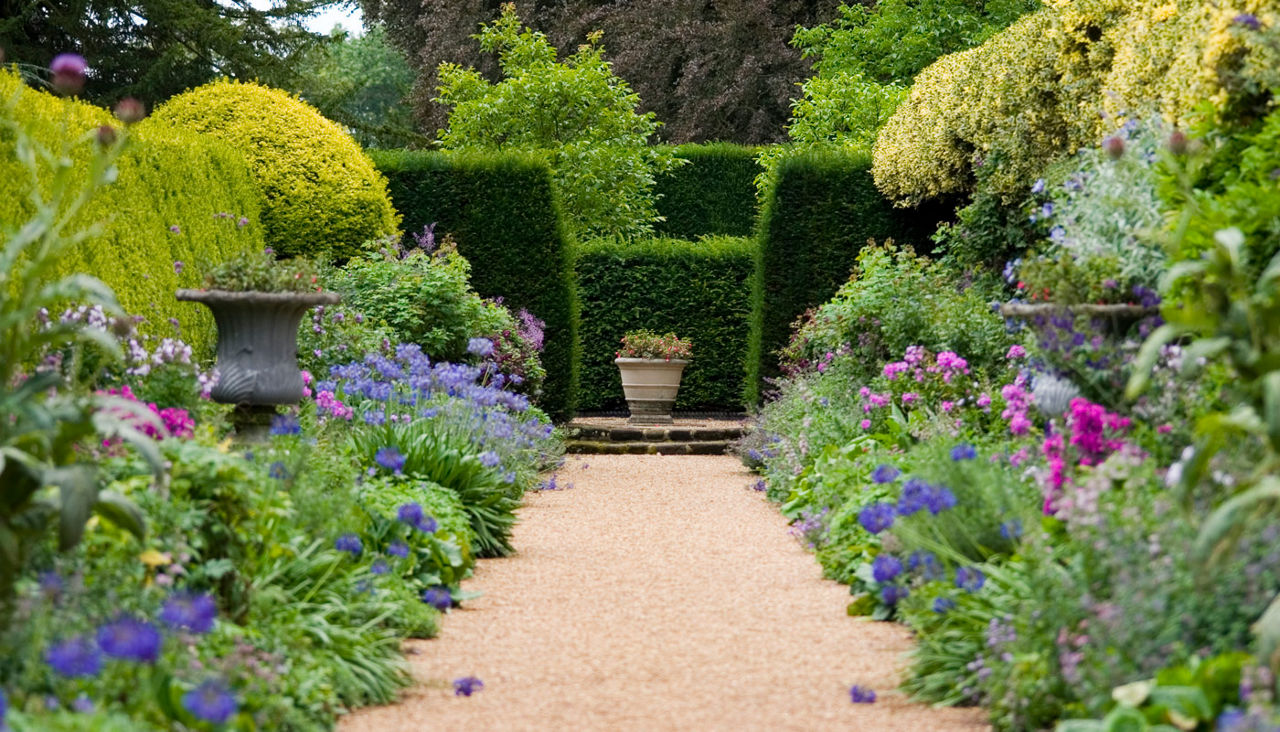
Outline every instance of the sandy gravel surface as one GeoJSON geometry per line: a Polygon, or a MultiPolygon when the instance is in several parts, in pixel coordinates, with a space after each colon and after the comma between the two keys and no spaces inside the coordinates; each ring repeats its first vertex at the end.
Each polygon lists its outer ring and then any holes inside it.
{"type": "Polygon", "coordinates": [[[345,732],[412,730],[841,730],[929,731],[986,729],[979,710],[937,709],[910,703],[895,688],[910,634],[901,626],[846,617],[847,588],[822,579],[819,565],[787,532],[785,519],[749,486],[754,480],[733,457],[572,456],[558,476],[570,489],[529,495],[515,534],[516,557],[482,561],[466,587],[486,594],[445,617],[441,637],[407,646],[418,685],[397,705],[355,712],[339,728],[345,732]],[[453,697],[451,679],[471,675],[481,678],[486,688],[470,697],[453,697]],[[847,689],[855,682],[875,689],[880,700],[870,705],[851,704],[847,689]]]}

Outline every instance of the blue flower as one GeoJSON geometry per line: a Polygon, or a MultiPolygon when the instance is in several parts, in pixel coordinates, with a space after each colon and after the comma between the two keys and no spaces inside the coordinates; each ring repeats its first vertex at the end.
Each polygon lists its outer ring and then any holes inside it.
{"type": "Polygon", "coordinates": [[[159,619],[172,629],[184,629],[200,634],[210,632],[213,628],[217,613],[216,604],[209,594],[180,592],[171,595],[162,608],[159,619]]]}
{"type": "Polygon", "coordinates": [[[951,597],[939,596],[933,602],[932,608],[935,613],[944,614],[956,607],[956,603],[951,597]]]}
{"type": "Polygon", "coordinates": [[[237,712],[238,706],[236,701],[224,681],[208,680],[184,694],[182,698],[182,706],[197,718],[215,724],[225,724],[237,712]]]}
{"type": "Polygon", "coordinates": [[[79,713],[86,714],[94,711],[95,706],[93,702],[86,693],[82,693],[73,700],[72,705],[73,710],[79,713]]]}
{"type": "Polygon", "coordinates": [[[378,450],[375,455],[375,461],[380,467],[397,474],[401,473],[406,462],[406,458],[402,455],[396,446],[388,446],[378,450]]]}
{"type": "Polygon", "coordinates": [[[878,484],[882,484],[889,483],[897,479],[900,474],[900,470],[893,465],[885,464],[881,464],[874,469],[871,475],[873,481],[878,484]]]}
{"type": "Polygon", "coordinates": [[[1048,218],[1053,216],[1054,210],[1054,206],[1052,202],[1047,202],[1043,204],[1040,213],[1041,217],[1048,218]]]}
{"type": "Polygon", "coordinates": [[[485,451],[479,455],[479,459],[482,465],[491,468],[497,466],[500,462],[500,457],[495,451],[485,451]]]}
{"type": "Polygon", "coordinates": [[[1038,178],[1033,184],[1030,190],[1032,194],[1039,194],[1044,192],[1046,188],[1046,179],[1042,178],[1038,178]]]}
{"type": "Polygon", "coordinates": [[[935,486],[929,493],[925,500],[926,506],[929,510],[931,514],[936,515],[945,510],[949,510],[957,505],[957,500],[954,494],[949,489],[944,486],[935,486]]]}
{"type": "Polygon", "coordinates": [[[910,594],[907,587],[891,584],[884,587],[881,591],[881,598],[885,605],[893,606],[910,594]]]}
{"type": "Polygon", "coordinates": [[[936,556],[929,552],[922,550],[918,550],[909,555],[907,566],[909,570],[914,571],[920,570],[924,580],[932,580],[941,578],[943,575],[943,569],[936,556]]]}
{"type": "Polygon", "coordinates": [[[334,545],[337,550],[350,553],[353,557],[357,557],[361,554],[363,549],[361,540],[355,533],[347,533],[338,537],[335,541],[334,545]]]}
{"type": "Polygon", "coordinates": [[[895,509],[891,504],[883,503],[875,503],[864,508],[860,511],[858,520],[861,526],[870,533],[877,534],[891,527],[894,521],[895,509]]]}
{"type": "Polygon", "coordinates": [[[448,610],[452,605],[452,600],[450,592],[448,588],[444,586],[433,586],[423,591],[421,597],[423,602],[434,607],[438,610],[443,611],[448,610]]]}
{"type": "Polygon", "coordinates": [[[876,556],[872,563],[872,570],[874,581],[882,583],[891,581],[901,573],[903,568],[902,562],[895,556],[887,554],[881,554],[876,556]]]}
{"type": "Polygon", "coordinates": [[[424,533],[430,534],[435,532],[439,527],[437,520],[431,516],[426,516],[423,520],[418,523],[415,528],[424,533]]]}
{"type": "Polygon", "coordinates": [[[277,461],[271,464],[269,470],[269,477],[279,480],[284,480],[291,476],[283,462],[277,461]]]}
{"type": "Polygon", "coordinates": [[[6,728],[4,721],[7,711],[8,704],[7,697],[2,689],[0,689],[0,731],[6,728]]]}
{"type": "Polygon", "coordinates": [[[956,462],[975,459],[977,455],[976,448],[971,444],[963,443],[952,448],[950,455],[952,461],[956,462]]]}
{"type": "Polygon", "coordinates": [[[1255,15],[1247,13],[1242,13],[1237,15],[1233,18],[1233,22],[1239,25],[1245,26],[1251,30],[1259,30],[1261,27],[1261,22],[1255,15]]]}
{"type": "Polygon", "coordinates": [[[161,632],[153,625],[135,617],[122,615],[115,620],[100,627],[97,633],[98,645],[106,655],[120,659],[148,663],[154,663],[158,658],[162,643],[161,632]]]}
{"type": "Polygon", "coordinates": [[[285,414],[281,414],[273,417],[269,433],[274,436],[296,435],[301,433],[301,426],[297,417],[293,415],[285,414]]]}
{"type": "Polygon", "coordinates": [[[387,554],[393,556],[401,558],[407,558],[409,554],[409,546],[403,542],[397,541],[390,544],[387,549],[387,554]]]}
{"type": "Polygon", "coordinates": [[[763,492],[767,490],[767,485],[765,479],[759,479],[752,486],[755,491],[763,492]]]}
{"type": "Polygon", "coordinates": [[[872,689],[858,685],[853,685],[850,689],[851,702],[857,704],[868,704],[873,703],[877,700],[876,693],[872,689]]]}
{"type": "Polygon", "coordinates": [[[999,530],[1001,537],[1007,540],[1013,541],[1021,537],[1022,533],[1022,524],[1020,519],[1012,519],[1014,520],[1004,522],[1000,524],[999,530]]]}
{"type": "Polygon", "coordinates": [[[39,573],[38,580],[41,593],[50,599],[55,599],[62,594],[64,583],[62,578],[57,572],[51,571],[39,573]]]}
{"type": "Polygon", "coordinates": [[[399,508],[397,514],[398,520],[410,526],[415,527],[421,523],[425,515],[422,507],[418,502],[402,504],[399,508]]]}
{"type": "Polygon", "coordinates": [[[925,508],[929,503],[933,490],[929,484],[918,478],[912,478],[903,485],[900,498],[896,508],[897,515],[905,517],[909,516],[925,508]]]}
{"type": "Polygon", "coordinates": [[[985,582],[985,576],[980,570],[973,568],[960,567],[956,569],[955,582],[956,587],[963,589],[969,592],[976,592],[981,589],[985,582]]]}
{"type": "Polygon", "coordinates": [[[479,678],[472,676],[455,679],[453,682],[455,696],[470,696],[475,692],[484,689],[484,684],[479,678]]]}
{"type": "Polygon", "coordinates": [[[491,355],[494,351],[494,345],[493,341],[487,338],[472,338],[468,340],[467,352],[473,355],[484,357],[491,355]]]}
{"type": "Polygon", "coordinates": [[[78,636],[55,644],[46,651],[45,660],[59,675],[70,677],[95,677],[101,670],[103,661],[100,650],[91,638],[84,636],[78,636]]]}
{"type": "Polygon", "coordinates": [[[390,572],[390,568],[387,562],[381,558],[373,562],[370,568],[371,573],[375,575],[384,575],[390,572]]]}

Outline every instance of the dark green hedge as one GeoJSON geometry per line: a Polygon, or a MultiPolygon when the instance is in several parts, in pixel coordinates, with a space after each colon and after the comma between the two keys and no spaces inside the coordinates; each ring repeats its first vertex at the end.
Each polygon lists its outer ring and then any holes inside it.
{"type": "Polygon", "coordinates": [[[573,416],[577,391],[578,363],[578,309],[569,240],[563,225],[549,167],[539,159],[516,154],[501,155],[455,154],[395,150],[369,152],[375,164],[386,177],[393,204],[403,217],[403,231],[412,234],[435,222],[437,236],[452,234],[461,253],[471,262],[473,287],[484,297],[501,296],[510,308],[525,308],[546,322],[546,338],[542,361],[548,373],[540,405],[558,420],[573,416]]]}
{"type": "Polygon", "coordinates": [[[761,169],[755,159],[759,149],[725,143],[689,144],[673,148],[675,156],[690,161],[657,178],[655,192],[660,195],[657,211],[667,219],[656,227],[657,234],[687,239],[710,235],[750,236],[754,230],[758,208],[754,180],[761,169]]]}
{"type": "Polygon", "coordinates": [[[693,358],[683,375],[676,408],[741,408],[750,318],[750,283],[755,267],[755,242],[747,238],[717,237],[694,241],[658,238],[631,242],[595,241],[580,246],[576,266],[582,310],[581,331],[583,354],[579,407],[589,409],[624,407],[619,373],[613,360],[622,335],[628,330],[646,328],[662,333],[671,332],[693,341],[693,358]]]}
{"type": "Polygon", "coordinates": [[[757,402],[763,379],[779,375],[777,353],[788,341],[791,323],[807,309],[827,301],[849,277],[860,248],[870,240],[894,239],[904,243],[918,240],[928,227],[911,219],[920,219],[919,212],[896,210],[879,194],[872,181],[870,155],[823,153],[784,158],[779,164],[773,194],[763,203],[759,229],[760,255],[753,282],[753,324],[749,351],[746,402],[757,402]]]}

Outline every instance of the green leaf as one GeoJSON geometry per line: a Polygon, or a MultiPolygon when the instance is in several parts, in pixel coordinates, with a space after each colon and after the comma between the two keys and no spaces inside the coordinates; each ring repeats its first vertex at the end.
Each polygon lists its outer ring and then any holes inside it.
{"type": "Polygon", "coordinates": [[[1195,729],[1197,721],[1208,721],[1214,718],[1213,710],[1203,690],[1195,686],[1158,686],[1152,691],[1150,699],[1151,703],[1168,707],[1171,722],[1181,729],[1195,729]],[[1192,723],[1190,727],[1185,726],[1188,722],[1192,723]]]}
{"type": "Polygon", "coordinates": [[[1117,706],[1103,720],[1105,732],[1147,732],[1149,725],[1144,716],[1134,708],[1125,706],[1117,706]]]}
{"type": "Polygon", "coordinates": [[[1055,728],[1056,732],[1106,732],[1106,726],[1103,721],[1094,720],[1075,719],[1060,721],[1055,728]]]}
{"type": "MultiPolygon", "coordinates": [[[[1280,505],[1280,480],[1273,476],[1267,476],[1247,490],[1229,499],[1212,512],[1201,526],[1200,531],[1192,547],[1192,556],[1201,561],[1208,559],[1211,553],[1215,553],[1229,536],[1240,530],[1248,513],[1263,504],[1270,503],[1280,505]]],[[[1274,504],[1270,510],[1276,510],[1274,504]]]]}
{"type": "Polygon", "coordinates": [[[46,469],[43,474],[45,485],[55,486],[59,488],[59,549],[65,551],[76,545],[82,537],[86,523],[90,516],[98,493],[97,475],[94,466],[85,463],[57,468],[46,469]]]}
{"type": "Polygon", "coordinates": [[[1280,595],[1276,595],[1261,616],[1251,627],[1255,640],[1259,659],[1268,665],[1273,671],[1280,667],[1280,595]]]}
{"type": "Polygon", "coordinates": [[[131,533],[140,540],[145,539],[146,531],[145,517],[141,510],[131,501],[117,492],[106,490],[98,493],[97,500],[93,508],[94,512],[119,527],[131,533]]]}
{"type": "Polygon", "coordinates": [[[1145,390],[1149,380],[1151,372],[1162,348],[1181,335],[1182,330],[1172,324],[1164,324],[1155,330],[1142,345],[1132,367],[1132,373],[1125,392],[1126,399],[1135,399],[1145,390]]]}

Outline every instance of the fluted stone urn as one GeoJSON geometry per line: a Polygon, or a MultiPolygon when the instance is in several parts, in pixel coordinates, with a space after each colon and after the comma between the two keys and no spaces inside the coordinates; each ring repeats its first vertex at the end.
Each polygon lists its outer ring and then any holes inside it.
{"type": "Polygon", "coordinates": [[[297,332],[303,315],[314,306],[338,304],[340,295],[330,292],[272,292],[181,289],[175,294],[178,300],[202,303],[212,311],[217,328],[216,369],[218,380],[210,395],[216,402],[236,405],[236,432],[256,431],[268,423],[276,405],[298,403],[304,394],[304,384],[297,362],[297,332]]]}
{"type": "Polygon", "coordinates": [[[669,424],[673,423],[672,412],[678,392],[683,370],[690,361],[679,359],[656,359],[620,357],[615,359],[615,364],[620,368],[622,385],[630,414],[629,422],[636,424],[669,424]]]}

